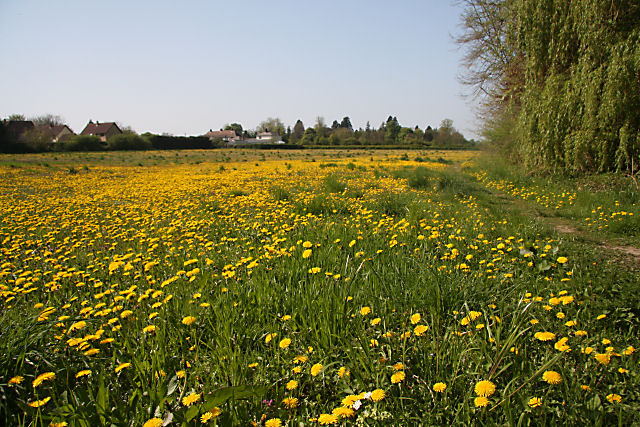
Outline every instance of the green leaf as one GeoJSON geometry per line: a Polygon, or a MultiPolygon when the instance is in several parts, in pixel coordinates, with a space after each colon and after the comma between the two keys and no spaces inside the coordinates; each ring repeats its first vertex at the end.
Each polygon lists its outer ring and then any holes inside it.
{"type": "Polygon", "coordinates": [[[538,271],[541,272],[549,270],[551,267],[551,265],[545,260],[544,259],[537,267],[538,271]]]}
{"type": "Polygon", "coordinates": [[[168,384],[166,395],[167,396],[169,396],[173,394],[177,388],[179,382],[178,381],[177,375],[174,375],[170,380],[168,384]]]}
{"type": "Polygon", "coordinates": [[[197,416],[199,412],[199,407],[195,405],[191,407],[190,407],[188,411],[186,412],[185,417],[186,421],[189,422],[197,416]]]}
{"type": "Polygon", "coordinates": [[[108,392],[105,386],[103,373],[101,373],[98,380],[99,382],[99,387],[98,392],[96,398],[96,410],[100,418],[101,423],[105,424],[106,420],[105,416],[107,411],[108,392]]]}
{"type": "Polygon", "coordinates": [[[236,400],[262,397],[267,391],[269,387],[257,387],[245,385],[240,386],[233,386],[220,388],[212,393],[206,395],[202,407],[204,411],[208,411],[217,406],[219,406],[229,400],[236,400]]]}

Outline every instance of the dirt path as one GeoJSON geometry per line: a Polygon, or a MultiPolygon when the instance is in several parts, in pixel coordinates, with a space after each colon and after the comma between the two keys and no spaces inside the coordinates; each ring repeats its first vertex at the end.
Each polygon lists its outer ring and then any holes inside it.
{"type": "Polygon", "coordinates": [[[539,210],[531,203],[525,200],[512,198],[507,194],[493,190],[488,190],[494,199],[509,205],[511,209],[515,210],[544,224],[559,234],[569,235],[579,239],[585,243],[614,254],[613,258],[617,260],[622,264],[634,270],[640,270],[640,248],[628,244],[621,239],[609,238],[591,232],[583,229],[577,222],[567,218],[554,217],[548,216],[539,210]]]}

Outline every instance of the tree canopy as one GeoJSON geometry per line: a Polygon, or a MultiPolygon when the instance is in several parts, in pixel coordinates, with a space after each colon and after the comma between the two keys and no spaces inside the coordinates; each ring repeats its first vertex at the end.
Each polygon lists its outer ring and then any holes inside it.
{"type": "Polygon", "coordinates": [[[462,20],[464,31],[457,40],[465,49],[463,80],[482,101],[481,117],[484,123],[483,135],[518,160],[536,168],[571,173],[581,173],[593,171],[629,170],[639,164],[640,146],[640,3],[634,0],[585,0],[578,2],[561,2],[550,0],[465,0],[462,20]]]}

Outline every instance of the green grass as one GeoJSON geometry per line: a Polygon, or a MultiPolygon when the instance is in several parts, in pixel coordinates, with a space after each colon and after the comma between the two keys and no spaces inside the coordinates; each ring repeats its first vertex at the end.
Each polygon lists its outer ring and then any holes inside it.
{"type": "Polygon", "coordinates": [[[0,419],[7,425],[43,425],[64,421],[71,425],[141,425],[155,417],[180,425],[201,425],[200,417],[217,406],[222,412],[211,425],[261,425],[278,417],[286,426],[318,425],[317,418],[341,407],[344,397],[384,389],[385,398],[377,402],[358,395],[361,405],[342,425],[632,425],[640,422],[638,353],[624,354],[630,345],[639,348],[640,294],[636,271],[591,241],[555,231],[536,210],[563,211],[572,205],[549,210],[533,197],[523,199],[497,190],[489,183],[507,179],[521,188],[546,190],[549,194],[569,191],[573,183],[551,184],[504,167],[501,172],[462,163],[454,152],[446,166],[363,156],[331,167],[319,167],[335,159],[321,150],[313,155],[324,162],[295,159],[239,163],[221,169],[217,161],[172,165],[135,167],[140,158],[117,165],[94,164],[79,154],[57,172],[43,166],[1,169],[0,192],[0,307],[0,419]],[[475,384],[488,379],[497,387],[486,407],[477,406],[475,384]],[[557,371],[563,380],[554,386],[542,380],[544,371],[557,371]],[[46,371],[56,375],[34,388],[32,381],[46,371]],[[556,339],[540,342],[533,334],[553,331],[556,339]],[[593,355],[611,353],[609,365],[600,364],[593,355]],[[555,349],[562,337],[568,338],[569,353],[555,349]],[[37,409],[28,405],[47,396],[52,399],[37,409]],[[286,408],[284,398],[298,398],[297,408],[286,408]],[[185,406],[184,397],[199,394],[196,403],[185,406]],[[528,402],[537,396],[543,405],[534,409],[528,402]],[[446,383],[444,392],[435,392],[435,383],[446,383]],[[619,404],[606,399],[614,394],[622,396],[619,404]],[[17,375],[25,378],[20,384],[8,384],[17,375]],[[317,375],[311,375],[313,365],[322,365],[317,375]],[[84,369],[92,374],[75,378],[84,369]]]}

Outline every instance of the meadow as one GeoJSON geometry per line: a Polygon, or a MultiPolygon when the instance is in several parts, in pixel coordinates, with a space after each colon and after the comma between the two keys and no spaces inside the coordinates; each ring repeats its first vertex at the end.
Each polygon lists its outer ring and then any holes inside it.
{"type": "Polygon", "coordinates": [[[415,425],[630,425],[640,423],[639,327],[640,323],[639,261],[632,250],[640,246],[639,193],[632,177],[611,177],[604,186],[595,179],[553,179],[533,176],[474,151],[312,150],[195,150],[128,153],[58,153],[0,156],[0,421],[17,426],[90,426],[231,425],[278,426],[348,425],[364,426],[415,425]]]}

